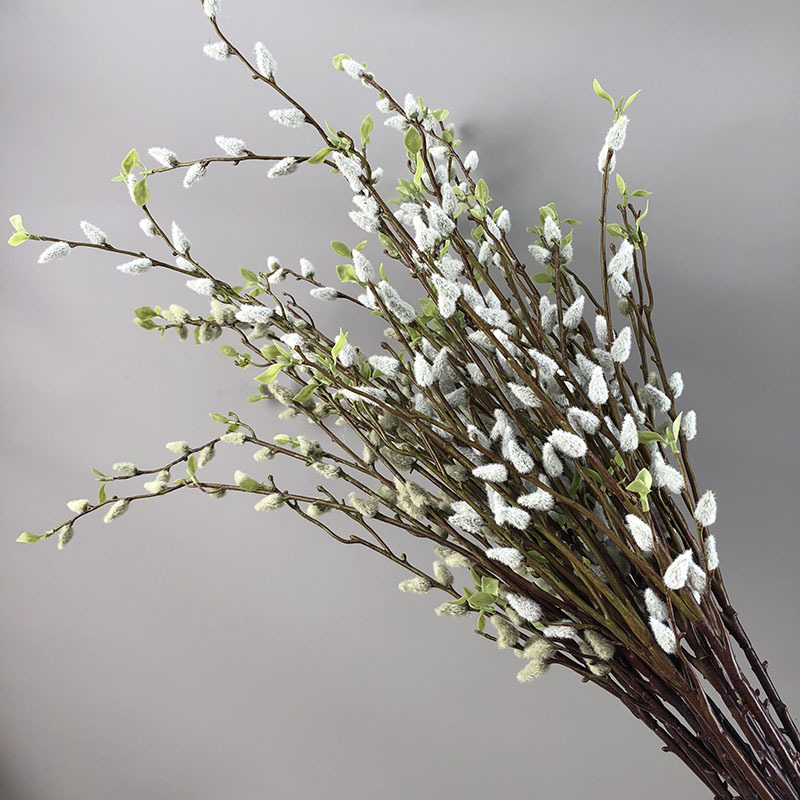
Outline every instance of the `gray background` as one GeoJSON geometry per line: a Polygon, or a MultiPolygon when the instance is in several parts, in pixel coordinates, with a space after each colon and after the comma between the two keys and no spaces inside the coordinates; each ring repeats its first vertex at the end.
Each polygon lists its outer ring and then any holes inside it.
{"type": "MultiPolygon", "coordinates": [[[[706,796],[689,772],[611,698],[558,672],[525,687],[514,680],[520,662],[470,634],[468,624],[433,616],[433,600],[397,593],[400,571],[365,552],[339,547],[291,515],[255,516],[246,497],[214,501],[192,495],[139,504],[111,527],[90,518],[68,550],[14,543],[20,530],[44,531],[66,516],[64,501],[97,490],[88,468],[126,459],[150,468],[167,459],[162,443],[176,438],[199,442],[217,432],[206,412],[238,409],[266,436],[294,425],[274,420],[267,407],[246,405],[250,379],[210,348],[157,337],[130,324],[131,308],[179,301],[198,313],[206,306],[173,275],[121,276],[108,258],[81,250],[52,265],[37,266],[38,244],[3,251],[3,488],[0,601],[0,795],[4,800],[281,798],[456,797],[665,798],[706,796]]],[[[590,92],[594,75],[616,96],[642,87],[618,167],[629,183],[653,190],[649,226],[657,324],[669,368],[683,371],[687,384],[683,407],[698,409],[700,435],[691,448],[701,484],[717,490],[721,513],[716,530],[728,583],[747,626],[791,707],[800,705],[797,566],[798,226],[798,10],[795,2],[438,2],[227,2],[221,22],[245,50],[262,38],[278,57],[280,79],[321,118],[354,131],[375,98],[330,66],[330,56],[343,50],[365,60],[387,86],[451,109],[468,147],[477,146],[492,193],[512,210],[519,250],[539,205],[554,199],[563,215],[585,220],[576,237],[576,262],[596,285],[597,152],[608,124],[608,107],[590,92]]],[[[136,211],[111,177],[130,146],[166,145],[188,159],[212,153],[215,134],[242,136],[255,151],[315,152],[313,133],[279,130],[265,114],[279,102],[232,63],[214,64],[199,51],[211,33],[197,3],[160,0],[113,3],[3,2],[0,55],[3,65],[2,208],[23,215],[29,230],[79,238],[79,219],[95,221],[119,244],[144,247],[136,211]]],[[[154,183],[153,213],[182,223],[199,258],[233,280],[240,266],[259,267],[270,253],[289,262],[304,254],[332,275],[329,239],[359,240],[346,215],[350,193],[321,167],[279,181],[265,181],[263,166],[216,169],[188,193],[173,175],[154,183]]],[[[375,133],[377,161],[395,165],[400,137],[383,127],[375,133]]],[[[248,456],[231,451],[214,468],[254,467],[248,456]]],[[[283,468],[287,484],[312,485],[309,476],[283,468]]],[[[320,321],[336,308],[317,304],[320,321]]]]}

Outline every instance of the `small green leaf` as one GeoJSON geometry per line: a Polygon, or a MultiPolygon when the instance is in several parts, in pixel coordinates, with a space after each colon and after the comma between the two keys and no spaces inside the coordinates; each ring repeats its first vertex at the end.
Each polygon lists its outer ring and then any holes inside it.
{"type": "Polygon", "coordinates": [[[134,185],[132,193],[133,199],[137,206],[141,207],[148,203],[150,199],[150,192],[146,182],[146,178],[143,178],[134,185]]]}
{"type": "Polygon", "coordinates": [[[136,149],[131,149],[121,163],[122,174],[127,177],[140,160],[136,149]]]}
{"type": "Polygon", "coordinates": [[[672,433],[674,438],[677,439],[679,436],[681,423],[683,412],[680,412],[677,416],[672,425],[672,433]]]}
{"type": "Polygon", "coordinates": [[[618,172],[616,175],[616,182],[620,195],[624,198],[627,193],[627,189],[625,181],[618,172]]]}
{"type": "Polygon", "coordinates": [[[195,456],[191,455],[187,460],[186,468],[187,470],[187,474],[190,478],[194,479],[196,472],[197,466],[195,456]]]}
{"type": "Polygon", "coordinates": [[[293,445],[295,440],[291,437],[285,434],[278,434],[273,437],[273,441],[277,444],[283,446],[289,445],[293,445]]]}
{"type": "Polygon", "coordinates": [[[606,229],[608,233],[612,236],[617,237],[627,237],[628,234],[625,228],[620,225],[616,223],[611,223],[606,225],[606,229]]]}
{"type": "Polygon", "coordinates": [[[414,182],[416,186],[421,187],[422,185],[422,179],[424,171],[424,162],[421,153],[418,152],[416,155],[416,167],[414,177],[414,182]]]}
{"type": "Polygon", "coordinates": [[[300,390],[293,398],[294,401],[301,404],[304,403],[310,399],[318,386],[317,382],[312,381],[300,390]]]}
{"type": "Polygon", "coordinates": [[[149,319],[153,317],[158,316],[155,310],[148,306],[141,306],[134,309],[134,313],[137,318],[142,320],[149,319]]]}
{"type": "Polygon", "coordinates": [[[225,415],[216,412],[212,412],[208,414],[212,420],[219,423],[227,423],[229,418],[225,415]]]}
{"type": "Polygon", "coordinates": [[[482,633],[484,632],[485,628],[485,616],[482,611],[479,615],[477,625],[477,630],[482,633]]]}
{"type": "Polygon", "coordinates": [[[219,349],[222,355],[226,357],[238,357],[238,351],[233,347],[229,345],[220,345],[219,349]]]}
{"type": "Polygon", "coordinates": [[[483,178],[480,178],[476,185],[475,192],[475,197],[478,202],[485,206],[490,200],[490,196],[488,186],[483,178]]]}
{"type": "Polygon", "coordinates": [[[329,147],[324,147],[321,149],[310,158],[308,159],[306,163],[311,164],[318,164],[323,163],[327,156],[333,149],[329,147]]]}
{"type": "Polygon", "coordinates": [[[595,93],[600,97],[607,100],[610,104],[613,110],[615,108],[615,104],[613,99],[602,87],[596,78],[593,81],[593,88],[595,93]]]}
{"type": "Polygon", "coordinates": [[[107,502],[107,492],[106,488],[107,484],[105,482],[101,484],[98,493],[98,504],[102,504],[107,502]]]}
{"type": "Polygon", "coordinates": [[[360,126],[360,134],[363,147],[370,142],[370,135],[374,129],[374,122],[370,114],[365,116],[365,117],[360,126]]]}
{"type": "Polygon", "coordinates": [[[421,148],[422,146],[422,138],[416,127],[412,126],[406,131],[404,138],[404,144],[412,159],[421,148]]]}
{"type": "Polygon", "coordinates": [[[658,433],[653,431],[638,431],[638,439],[640,443],[648,444],[654,442],[659,442],[664,443],[665,441],[664,437],[658,433]]]}
{"type": "Polygon", "coordinates": [[[475,610],[483,610],[491,607],[495,601],[494,596],[485,592],[478,592],[469,596],[468,601],[469,606],[475,610]]]}
{"type": "Polygon", "coordinates": [[[284,364],[273,364],[254,379],[257,381],[264,384],[269,384],[273,382],[277,379],[284,367],[284,364]]]}
{"type": "Polygon", "coordinates": [[[640,189],[633,191],[631,195],[633,197],[645,197],[651,195],[652,193],[648,191],[640,189]]]}
{"type": "Polygon", "coordinates": [[[150,319],[146,319],[134,318],[134,322],[140,327],[146,330],[153,330],[158,326],[150,319]]]}
{"type": "Polygon", "coordinates": [[[278,346],[274,344],[268,344],[270,345],[265,345],[259,350],[266,360],[274,361],[282,356],[285,352],[278,346]]]}
{"type": "Polygon", "coordinates": [[[641,215],[637,218],[636,222],[636,226],[637,230],[639,230],[641,223],[646,216],[649,212],[649,198],[646,202],[645,209],[641,215]]]}
{"type": "Polygon", "coordinates": [[[350,257],[351,253],[350,249],[347,245],[342,242],[338,241],[331,241],[331,247],[336,254],[345,257],[350,257]]]}
{"type": "Polygon", "coordinates": [[[552,283],[553,277],[546,273],[537,273],[532,276],[532,280],[537,283],[546,284],[552,283]]]}
{"type": "Polygon", "coordinates": [[[442,121],[446,119],[449,115],[449,110],[445,109],[437,109],[432,112],[432,116],[438,121],[442,121]]]}
{"type": "Polygon", "coordinates": [[[258,283],[258,278],[256,274],[252,271],[245,268],[241,268],[240,272],[243,278],[249,283],[258,283]]]}
{"type": "Polygon", "coordinates": [[[641,90],[638,90],[632,94],[623,105],[622,110],[623,112],[630,106],[641,90]]]}
{"type": "Polygon", "coordinates": [[[351,282],[358,283],[358,281],[354,268],[351,264],[336,265],[336,271],[339,278],[342,282],[351,282]]]}
{"type": "Polygon", "coordinates": [[[348,334],[344,332],[340,329],[339,334],[332,348],[331,352],[331,356],[335,359],[342,350],[343,350],[347,343],[348,338],[348,334]]]}
{"type": "Polygon", "coordinates": [[[11,235],[8,240],[8,244],[12,246],[17,246],[30,238],[29,234],[22,232],[18,232],[11,235]]]}
{"type": "Polygon", "coordinates": [[[35,543],[44,538],[45,538],[46,534],[36,534],[29,532],[23,532],[16,540],[17,542],[28,543],[35,543]]]}
{"type": "Polygon", "coordinates": [[[350,56],[344,53],[336,54],[332,59],[333,66],[340,71],[344,71],[342,65],[343,61],[350,58],[350,56]]]}
{"type": "Polygon", "coordinates": [[[498,594],[499,588],[499,580],[495,578],[489,578],[485,576],[481,580],[481,591],[489,594],[495,596],[498,594]]]}

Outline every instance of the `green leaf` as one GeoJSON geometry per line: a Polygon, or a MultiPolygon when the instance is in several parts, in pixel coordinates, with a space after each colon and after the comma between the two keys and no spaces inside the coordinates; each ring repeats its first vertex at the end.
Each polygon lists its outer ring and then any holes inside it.
{"type": "Polygon", "coordinates": [[[351,253],[350,249],[347,245],[342,242],[338,241],[331,241],[331,247],[336,254],[345,257],[350,257],[351,253]]]}
{"type": "Polygon", "coordinates": [[[152,308],[148,306],[141,306],[134,309],[134,313],[137,318],[144,320],[149,319],[153,317],[158,316],[156,311],[152,308]]]}
{"type": "Polygon", "coordinates": [[[148,203],[150,199],[150,192],[146,182],[146,178],[143,178],[134,185],[132,193],[133,199],[137,206],[141,207],[148,203]]]}
{"type": "Polygon", "coordinates": [[[24,228],[21,215],[15,214],[10,217],[9,221],[16,231],[8,240],[8,244],[12,246],[17,246],[29,238],[31,238],[29,233],[24,228]]]}
{"type": "Polygon", "coordinates": [[[634,191],[631,195],[633,197],[645,197],[651,195],[652,193],[648,191],[640,189],[634,191]]]}
{"type": "Polygon", "coordinates": [[[574,226],[580,226],[581,222],[578,220],[570,218],[568,218],[561,221],[565,224],[568,224],[574,226]]]}
{"type": "Polygon", "coordinates": [[[620,225],[616,223],[611,223],[606,225],[606,229],[608,233],[612,236],[617,237],[621,237],[625,238],[628,234],[625,228],[620,225]]]}
{"type": "Polygon", "coordinates": [[[311,164],[319,164],[324,162],[328,155],[333,149],[329,147],[324,147],[321,149],[310,158],[308,159],[306,163],[311,164]]]}
{"type": "Polygon", "coordinates": [[[347,343],[348,338],[348,334],[342,331],[340,327],[340,331],[331,351],[331,356],[335,359],[342,350],[343,350],[347,343]]]}
{"type": "Polygon", "coordinates": [[[252,271],[245,268],[241,268],[240,272],[243,278],[249,283],[258,283],[258,278],[256,274],[252,271]]]}
{"type": "Polygon", "coordinates": [[[101,485],[98,492],[98,504],[102,504],[107,502],[107,491],[106,487],[107,485],[104,481],[101,485]]]}
{"type": "Polygon", "coordinates": [[[499,580],[495,578],[489,578],[485,576],[481,580],[481,591],[489,594],[495,596],[498,594],[499,588],[499,580]]]}
{"type": "Polygon", "coordinates": [[[300,390],[293,398],[294,401],[301,404],[304,403],[310,399],[314,393],[318,385],[314,380],[300,390]]]}
{"type": "Polygon", "coordinates": [[[335,55],[332,59],[333,66],[340,71],[344,71],[342,65],[343,61],[350,58],[348,54],[342,53],[335,55]]]}
{"type": "Polygon", "coordinates": [[[238,484],[239,487],[246,491],[257,491],[262,490],[266,488],[263,484],[256,480],[250,477],[246,477],[241,480],[238,484]]]}
{"type": "Polygon", "coordinates": [[[367,114],[361,124],[360,129],[360,134],[363,147],[370,142],[370,135],[374,129],[374,122],[371,115],[367,114]]]}
{"type": "Polygon", "coordinates": [[[186,466],[187,474],[190,478],[194,479],[196,472],[197,466],[195,456],[191,455],[187,460],[186,466]]]}
{"type": "Polygon", "coordinates": [[[485,616],[482,611],[479,615],[477,625],[477,630],[482,633],[485,629],[485,616]]]}
{"type": "Polygon", "coordinates": [[[488,186],[482,177],[476,184],[475,193],[475,197],[478,202],[485,206],[491,200],[489,193],[488,186]]]}
{"type": "Polygon", "coordinates": [[[273,441],[277,444],[282,446],[289,445],[293,445],[295,440],[291,437],[285,434],[278,434],[273,437],[273,441]]]}
{"type": "Polygon", "coordinates": [[[229,418],[225,415],[216,412],[212,412],[208,414],[212,420],[219,423],[227,423],[229,418]]]}
{"type": "Polygon", "coordinates": [[[490,608],[495,601],[495,597],[489,593],[483,592],[478,592],[467,597],[469,606],[475,610],[482,610],[490,608]]]}
{"type": "Polygon", "coordinates": [[[18,232],[26,232],[22,223],[22,218],[20,214],[16,214],[9,217],[9,221],[14,228],[18,232]]]}
{"type": "Polygon", "coordinates": [[[677,439],[679,436],[681,423],[683,412],[680,412],[676,418],[673,422],[672,427],[672,433],[674,438],[677,439]]]}
{"type": "Polygon", "coordinates": [[[134,322],[140,327],[146,330],[152,330],[158,327],[151,319],[146,319],[134,318],[134,322]]]}
{"type": "Polygon", "coordinates": [[[418,152],[416,155],[416,167],[414,177],[414,182],[418,187],[422,187],[422,178],[424,171],[424,162],[421,153],[418,152]]]}
{"type": "Polygon", "coordinates": [[[639,481],[645,486],[647,490],[650,490],[652,486],[652,476],[650,472],[646,468],[642,468],[636,477],[634,481],[639,481]]]}
{"type": "Polygon", "coordinates": [[[622,110],[623,112],[630,106],[641,90],[638,90],[632,94],[623,105],[622,110]]]}
{"type": "Polygon", "coordinates": [[[552,217],[556,218],[557,216],[555,205],[554,203],[550,203],[544,206],[539,207],[540,219],[542,224],[547,217],[552,217]]]}
{"type": "Polygon", "coordinates": [[[18,232],[11,235],[8,240],[8,244],[12,246],[17,246],[30,238],[28,234],[24,232],[18,232]]]}
{"type": "Polygon", "coordinates": [[[353,266],[349,264],[336,265],[336,271],[339,278],[342,282],[350,282],[359,283],[353,266]]]}
{"type": "Polygon", "coordinates": [[[229,345],[220,345],[219,349],[222,355],[226,357],[238,357],[238,351],[233,347],[229,345]]]}
{"type": "Polygon", "coordinates": [[[664,437],[658,433],[653,431],[638,431],[638,439],[640,443],[648,444],[654,442],[660,442],[664,443],[665,441],[664,437]]]}
{"type": "Polygon", "coordinates": [[[596,78],[593,81],[593,88],[595,93],[600,97],[607,100],[610,104],[613,110],[615,108],[615,104],[613,99],[602,87],[596,78]]]}
{"type": "Polygon", "coordinates": [[[627,189],[625,181],[618,172],[616,175],[616,182],[620,195],[624,198],[627,193],[627,189]]]}
{"type": "Polygon", "coordinates": [[[416,127],[412,126],[406,131],[404,138],[404,144],[412,159],[421,148],[422,146],[422,138],[416,127]]]}
{"type": "Polygon", "coordinates": [[[553,277],[547,273],[537,273],[532,276],[532,280],[537,283],[546,284],[552,283],[553,277]]]}
{"type": "Polygon", "coordinates": [[[649,198],[646,202],[645,209],[641,215],[637,218],[636,225],[637,230],[639,230],[642,221],[646,217],[649,212],[649,198]]]}
{"type": "Polygon", "coordinates": [[[265,345],[259,350],[266,360],[273,361],[281,357],[285,352],[278,346],[274,344],[268,344],[270,345],[265,345]]]}
{"type": "Polygon", "coordinates": [[[122,174],[127,177],[140,160],[136,149],[131,149],[121,163],[122,174]]]}
{"type": "Polygon", "coordinates": [[[260,383],[269,384],[275,381],[279,376],[285,365],[281,364],[273,364],[254,379],[260,383]]]}
{"type": "Polygon", "coordinates": [[[46,537],[46,534],[36,534],[29,532],[23,532],[16,540],[17,542],[28,543],[35,543],[42,539],[46,537]]]}
{"type": "Polygon", "coordinates": [[[446,119],[449,115],[449,110],[445,109],[437,109],[432,112],[432,116],[438,121],[442,121],[446,119]]]}

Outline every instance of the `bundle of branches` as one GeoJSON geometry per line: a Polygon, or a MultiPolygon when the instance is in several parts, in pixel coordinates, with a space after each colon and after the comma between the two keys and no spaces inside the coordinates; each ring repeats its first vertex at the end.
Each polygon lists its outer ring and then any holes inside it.
{"type": "Polygon", "coordinates": [[[119,177],[144,216],[139,226],[167,256],[113,245],[98,227],[83,221],[84,242],[28,233],[16,215],[12,245],[31,239],[49,242],[40,263],[89,247],[126,259],[117,269],[132,276],[159,267],[185,276],[187,288],[210,299],[210,311],[197,317],[179,305],[136,309],[138,326],[204,342],[231,337],[219,350],[240,368],[255,369],[258,391],[250,401],[279,401],[282,418],[299,418],[316,427],[321,441],[299,433],[266,440],[236,415],[212,415],[225,431],[200,445],[171,441],[172,460],[150,471],[126,462],[114,465],[115,475],[100,474],[99,499],[70,501],[71,518],[43,534],[24,533],[22,542],[56,537],[61,548],[70,542],[76,522],[97,511],[110,523],[134,502],[188,490],[220,497],[233,491],[252,494],[258,511],[286,507],[342,543],[362,545],[413,574],[399,585],[404,592],[441,594],[437,615],[473,618],[476,632],[520,657],[519,681],[535,680],[553,666],[567,669],[617,697],[719,798],[800,799],[799,734],[729,601],[716,555],[714,495],[696,482],[687,446],[696,434],[696,412],[678,406],[684,381],[666,367],[656,338],[647,254],[645,190],[630,191],[614,166],[625,141],[631,97],[616,102],[595,81],[595,92],[611,105],[613,120],[599,154],[599,297],[572,269],[574,220],[562,219],[553,203],[540,208],[528,250],[539,271],[529,269],[509,243],[510,211],[494,203],[473,150],[464,156],[447,110],[431,108],[411,94],[399,101],[357,60],[339,54],[333,65],[377,94],[377,108],[402,138],[409,172],[393,186],[367,156],[374,123],[368,114],[357,137],[321,124],[277,81],[274,56],[259,42],[252,57],[239,50],[219,29],[217,1],[202,4],[219,41],[203,48],[213,60],[235,60],[288,105],[269,112],[278,125],[313,129],[324,145],[315,155],[260,156],[235,137],[216,138],[223,154],[185,161],[163,147],[148,151],[159,167],[146,168],[134,150],[125,158],[119,177]],[[268,161],[270,179],[327,164],[354,191],[351,221],[381,248],[385,261],[377,269],[368,256],[368,243],[333,242],[339,286],[325,284],[305,258],[295,270],[271,258],[262,272],[242,270],[244,284],[232,285],[201,261],[177,223],[168,230],[151,209],[149,179],[175,171],[189,189],[209,170],[248,161],[268,161]],[[207,466],[219,444],[253,446],[256,463],[282,457],[302,461],[332,483],[312,496],[294,492],[275,478],[236,473],[232,482],[206,480],[207,466]],[[338,302],[384,321],[384,339],[365,353],[342,332],[324,331],[284,287],[286,281],[307,285],[315,301],[338,302]],[[390,533],[430,540],[438,557],[431,571],[416,565],[394,547],[390,533]],[[607,220],[611,193],[619,193],[617,222],[607,220]],[[457,590],[453,570],[466,570],[470,586],[457,590]],[[143,490],[124,493],[123,486],[146,476],[143,490]],[[415,286],[416,296],[394,287],[390,278],[415,286]],[[344,482],[353,489],[345,497],[335,491],[344,482]]]}

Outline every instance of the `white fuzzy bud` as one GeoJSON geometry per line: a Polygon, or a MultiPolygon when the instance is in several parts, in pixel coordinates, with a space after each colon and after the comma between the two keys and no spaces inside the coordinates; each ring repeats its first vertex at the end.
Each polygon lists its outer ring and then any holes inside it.
{"type": "Polygon", "coordinates": [[[599,430],[601,422],[599,418],[594,414],[585,410],[571,407],[566,410],[567,417],[569,424],[577,431],[581,431],[593,435],[599,430]]]}
{"type": "Polygon", "coordinates": [[[67,508],[75,514],[81,514],[85,512],[89,509],[90,505],[89,501],[86,499],[78,499],[67,502],[67,508]]]}
{"type": "Polygon", "coordinates": [[[531,623],[539,621],[542,616],[542,610],[538,603],[526,597],[516,594],[508,594],[507,599],[508,603],[519,616],[526,621],[531,623]]]}
{"type": "Polygon", "coordinates": [[[570,458],[581,458],[586,455],[587,449],[587,444],[581,437],[559,428],[552,431],[547,440],[562,454],[570,458]]]}
{"type": "Polygon", "coordinates": [[[604,375],[603,370],[601,366],[595,366],[592,372],[588,387],[588,399],[595,405],[600,406],[607,402],[609,395],[609,390],[604,375]]]}
{"type": "Polygon", "coordinates": [[[544,489],[540,488],[532,493],[522,495],[517,498],[517,504],[533,510],[544,512],[551,511],[555,506],[555,501],[552,495],[544,489]]]}
{"type": "Polygon", "coordinates": [[[713,492],[709,490],[705,492],[699,500],[694,511],[694,517],[700,527],[709,527],[716,521],[717,509],[717,503],[713,492]]]}
{"type": "Polygon", "coordinates": [[[668,607],[664,601],[655,591],[648,587],[645,591],[644,595],[645,605],[649,615],[654,618],[662,621],[668,619],[668,607]]]}
{"type": "Polygon", "coordinates": [[[654,539],[651,526],[632,513],[626,516],[626,524],[629,531],[636,544],[643,552],[648,553],[652,552],[654,543],[654,539]]]}
{"type": "Polygon", "coordinates": [[[254,510],[259,511],[265,511],[278,509],[285,504],[285,496],[280,493],[270,493],[257,502],[254,506],[254,510]]]}
{"type": "Polygon", "coordinates": [[[346,58],[341,61],[340,67],[347,75],[356,80],[360,80],[370,74],[362,64],[354,59],[346,58]]]}
{"type": "Polygon", "coordinates": [[[681,419],[681,431],[688,442],[692,440],[697,436],[697,422],[696,413],[693,409],[684,413],[681,419]]]}
{"type": "Polygon", "coordinates": [[[48,263],[68,255],[71,249],[69,243],[62,241],[58,241],[47,247],[40,255],[38,261],[39,264],[48,263]]]}
{"type": "Polygon", "coordinates": [[[203,51],[205,55],[214,60],[221,62],[227,60],[232,53],[227,43],[223,42],[217,42],[203,45],[203,51]]]}
{"type": "Polygon", "coordinates": [[[372,282],[374,279],[374,271],[371,262],[358,250],[352,250],[352,258],[354,270],[359,281],[363,283],[372,282]]]}
{"type": "Polygon", "coordinates": [[[140,219],[139,226],[140,228],[145,235],[152,238],[157,236],[158,232],[155,226],[150,219],[146,218],[140,219]]]}
{"type": "Polygon", "coordinates": [[[545,218],[543,226],[543,235],[546,245],[551,248],[555,245],[560,243],[561,239],[561,232],[560,227],[554,216],[550,215],[545,218]]]}
{"type": "Polygon", "coordinates": [[[107,242],[107,235],[98,227],[89,222],[84,220],[80,224],[82,230],[88,241],[97,245],[105,246],[107,242]]]}
{"type": "Polygon", "coordinates": [[[711,533],[706,536],[704,546],[707,566],[709,571],[712,571],[719,566],[719,560],[715,536],[711,533]]]}
{"type": "Polygon", "coordinates": [[[324,286],[312,288],[309,292],[310,296],[322,301],[332,301],[338,298],[340,294],[338,290],[332,287],[324,286]]]}
{"type": "Polygon", "coordinates": [[[477,168],[479,163],[479,156],[475,150],[470,150],[463,162],[465,170],[471,171],[477,168]]]}
{"type": "Polygon", "coordinates": [[[215,18],[218,16],[220,8],[220,0],[203,0],[203,6],[205,14],[210,18],[215,18]]]}
{"type": "Polygon", "coordinates": [[[125,513],[130,503],[130,501],[126,499],[121,499],[110,506],[110,507],[104,518],[104,523],[109,523],[125,513]]]}
{"type": "Polygon", "coordinates": [[[431,583],[427,578],[421,577],[417,577],[400,582],[398,585],[399,591],[418,594],[426,594],[432,587],[431,583]]]}
{"type": "Polygon", "coordinates": [[[294,108],[287,108],[283,109],[272,109],[269,113],[270,118],[278,124],[290,128],[299,128],[305,123],[306,119],[304,113],[298,109],[294,108]]]}
{"type": "Polygon", "coordinates": [[[595,335],[599,343],[603,346],[607,345],[608,341],[608,334],[607,321],[605,316],[597,314],[595,318],[595,335]]]}
{"type": "Polygon", "coordinates": [[[488,482],[501,483],[508,480],[508,469],[504,464],[496,463],[477,466],[472,471],[472,475],[477,478],[488,482]]]}
{"type": "Polygon", "coordinates": [[[216,143],[223,152],[232,157],[240,157],[245,156],[246,143],[242,139],[234,137],[230,137],[220,135],[214,138],[216,143]]]}
{"type": "Polygon", "coordinates": [[[620,244],[619,248],[608,264],[607,271],[609,275],[617,275],[624,276],[627,271],[633,267],[633,246],[630,241],[626,240],[620,244]]]}
{"type": "Polygon", "coordinates": [[[202,296],[211,296],[214,288],[214,284],[213,280],[205,278],[195,278],[187,280],[186,285],[190,290],[202,296]]]}
{"type": "Polygon", "coordinates": [[[255,57],[257,70],[262,76],[268,79],[273,78],[277,65],[273,56],[263,43],[259,41],[255,45],[255,57]]]}
{"type": "Polygon", "coordinates": [[[297,160],[293,156],[289,156],[280,160],[272,167],[268,171],[267,176],[270,180],[290,174],[296,171],[298,164],[297,160]]]}
{"type": "Polygon", "coordinates": [[[632,347],[632,332],[630,327],[626,325],[620,332],[615,339],[610,349],[610,354],[613,360],[618,363],[623,363],[629,358],[632,347]]]}
{"type": "Polygon", "coordinates": [[[627,127],[629,120],[627,116],[622,115],[613,123],[606,135],[604,143],[604,149],[609,149],[616,152],[622,148],[625,142],[627,127]]]}
{"type": "Polygon", "coordinates": [[[620,449],[622,452],[627,453],[635,451],[639,447],[638,432],[635,418],[631,414],[626,414],[623,420],[619,435],[620,449]]]}
{"type": "Polygon", "coordinates": [[[677,649],[677,641],[673,630],[671,626],[668,622],[651,617],[649,621],[651,629],[658,644],[667,654],[674,654],[677,649]]]}
{"type": "Polygon", "coordinates": [[[172,221],[171,236],[173,246],[177,252],[186,255],[191,247],[191,243],[182,230],[175,221],[172,221]]]}
{"type": "Polygon", "coordinates": [[[686,550],[674,559],[665,571],[663,578],[666,588],[678,591],[686,585],[688,579],[690,566],[692,562],[692,550],[686,550]]]}
{"type": "Polygon", "coordinates": [[[563,464],[556,453],[554,446],[550,442],[546,442],[542,449],[542,464],[547,475],[552,478],[560,477],[563,472],[563,464]]]}
{"type": "Polygon", "coordinates": [[[187,189],[202,178],[206,172],[206,167],[200,163],[195,163],[188,168],[183,179],[183,187],[187,189]]]}
{"type": "Polygon", "coordinates": [[[673,372],[668,378],[668,385],[672,394],[676,399],[682,395],[684,388],[684,383],[682,375],[680,372],[673,372]]]}
{"type": "Polygon", "coordinates": [[[151,147],[148,151],[149,155],[156,161],[164,167],[168,168],[173,167],[179,163],[179,160],[176,154],[172,151],[166,148],[160,147],[151,147]]]}
{"type": "Polygon", "coordinates": [[[433,565],[434,576],[437,582],[445,586],[452,586],[454,579],[453,573],[451,571],[444,562],[436,561],[433,565]]]}
{"type": "Polygon", "coordinates": [[[562,323],[564,328],[568,330],[577,328],[581,324],[585,300],[585,296],[580,294],[576,299],[567,309],[562,316],[562,323]]]}
{"type": "Polygon", "coordinates": [[[152,262],[146,258],[139,258],[117,266],[117,270],[125,274],[133,275],[145,273],[153,266],[152,262]]]}
{"type": "Polygon", "coordinates": [[[315,272],[315,268],[312,262],[305,258],[300,258],[299,261],[301,272],[302,277],[309,278],[314,276],[315,272]]]}
{"type": "Polygon", "coordinates": [[[524,563],[524,557],[516,548],[506,547],[494,547],[486,550],[485,553],[487,557],[504,565],[512,569],[519,569],[524,563]]]}

